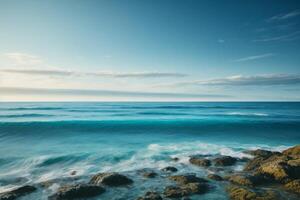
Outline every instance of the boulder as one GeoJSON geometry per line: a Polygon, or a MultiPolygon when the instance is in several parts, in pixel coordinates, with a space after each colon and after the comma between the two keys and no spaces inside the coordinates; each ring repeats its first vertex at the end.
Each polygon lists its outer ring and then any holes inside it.
{"type": "Polygon", "coordinates": [[[284,150],[282,153],[287,156],[296,157],[300,158],[300,145],[296,145],[298,146],[295,146],[291,148],[284,150]]]}
{"type": "Polygon", "coordinates": [[[220,156],[222,157],[218,157],[214,159],[213,160],[213,161],[216,167],[217,166],[230,166],[235,164],[237,160],[236,158],[229,156],[220,156]]]}
{"type": "Polygon", "coordinates": [[[262,178],[260,176],[246,175],[232,175],[226,178],[228,179],[226,180],[230,181],[230,182],[238,185],[247,186],[253,187],[257,185],[262,182],[263,182],[262,178]]]}
{"type": "Polygon", "coordinates": [[[194,156],[190,158],[189,161],[191,164],[203,167],[207,167],[211,165],[211,161],[208,159],[202,158],[195,156],[194,156]]]}
{"type": "Polygon", "coordinates": [[[78,184],[76,185],[63,186],[58,189],[57,193],[56,193],[48,198],[51,200],[68,200],[82,198],[87,198],[96,196],[101,194],[105,192],[105,189],[102,187],[98,185],[84,184],[78,184]]]}
{"type": "Polygon", "coordinates": [[[186,174],[188,175],[180,175],[170,176],[169,179],[176,182],[177,183],[182,185],[190,183],[204,183],[209,182],[206,179],[200,178],[194,175],[186,174]]]}
{"type": "Polygon", "coordinates": [[[178,157],[174,157],[172,158],[171,159],[171,160],[176,162],[180,160],[179,159],[178,157]]]}
{"type": "Polygon", "coordinates": [[[227,189],[227,191],[231,200],[274,200],[278,199],[277,194],[272,191],[263,191],[259,192],[242,187],[238,186],[229,186],[227,189]]]}
{"type": "Polygon", "coordinates": [[[91,180],[90,179],[90,184],[97,184],[95,185],[103,184],[109,186],[121,186],[131,184],[133,183],[133,180],[121,174],[113,172],[114,173],[99,173],[93,176],[91,180]]]}
{"type": "Polygon", "coordinates": [[[156,172],[149,171],[151,172],[144,172],[143,175],[145,178],[154,178],[158,175],[157,174],[156,172]]]}
{"type": "Polygon", "coordinates": [[[162,198],[159,194],[159,193],[151,191],[147,192],[146,193],[143,197],[138,197],[137,200],[162,200],[162,198]]]}
{"type": "Polygon", "coordinates": [[[285,184],[284,186],[287,190],[295,193],[300,194],[300,179],[299,179],[292,181],[285,184]]]}
{"type": "Polygon", "coordinates": [[[280,152],[275,152],[267,150],[259,149],[255,150],[250,150],[244,151],[244,153],[249,154],[255,156],[265,157],[269,157],[273,155],[280,155],[280,152]]]}
{"type": "Polygon", "coordinates": [[[10,191],[2,193],[0,193],[0,200],[13,200],[18,198],[19,197],[26,195],[35,191],[36,191],[37,188],[33,186],[27,185],[20,187],[16,189],[14,189],[10,191]]]}
{"type": "Polygon", "coordinates": [[[176,172],[179,170],[177,168],[170,166],[163,168],[162,171],[167,172],[176,172]]]}
{"type": "Polygon", "coordinates": [[[244,168],[244,171],[251,171],[256,169],[267,159],[264,157],[258,157],[260,156],[256,157],[253,159],[247,162],[244,168]]]}
{"type": "Polygon", "coordinates": [[[205,183],[199,183],[193,182],[195,183],[191,183],[185,184],[181,186],[169,186],[165,188],[164,193],[165,197],[170,198],[179,198],[192,195],[195,194],[202,194],[208,191],[208,185],[205,183]]]}
{"type": "Polygon", "coordinates": [[[224,179],[220,176],[215,174],[210,174],[206,177],[212,180],[218,181],[222,181],[224,179]]]}

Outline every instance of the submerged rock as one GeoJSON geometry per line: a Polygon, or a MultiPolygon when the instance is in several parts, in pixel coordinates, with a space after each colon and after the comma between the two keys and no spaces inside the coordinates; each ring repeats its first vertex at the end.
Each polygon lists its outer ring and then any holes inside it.
{"type": "Polygon", "coordinates": [[[283,186],[287,189],[287,190],[295,193],[300,194],[300,179],[299,179],[297,180],[296,180],[289,182],[283,186]]]}
{"type": "Polygon", "coordinates": [[[57,193],[56,193],[48,198],[52,200],[68,200],[82,198],[87,198],[96,196],[101,194],[105,192],[105,189],[102,187],[98,185],[84,184],[76,184],[78,185],[63,186],[58,189],[57,193]]]}
{"type": "Polygon", "coordinates": [[[233,157],[229,156],[220,156],[222,157],[218,157],[214,159],[213,160],[213,161],[216,167],[217,166],[229,166],[234,165],[237,161],[237,159],[233,157]]]}
{"type": "Polygon", "coordinates": [[[194,175],[193,175],[187,174],[189,175],[180,175],[170,176],[169,179],[176,182],[177,183],[182,185],[190,183],[204,183],[209,182],[206,179],[200,178],[194,175]]]}
{"type": "Polygon", "coordinates": [[[26,195],[35,191],[36,191],[37,188],[33,186],[26,185],[21,187],[20,187],[16,189],[14,189],[10,191],[2,193],[0,193],[0,200],[13,200],[18,198],[19,197],[26,195]]]}
{"type": "Polygon", "coordinates": [[[159,193],[151,191],[147,192],[146,193],[143,197],[136,198],[138,199],[136,200],[162,200],[162,198],[159,194],[159,193]]]}
{"type": "Polygon", "coordinates": [[[109,186],[121,186],[131,184],[133,183],[133,180],[121,174],[112,172],[114,173],[99,173],[93,176],[91,180],[90,179],[90,184],[98,184],[96,185],[103,184],[109,186]]]}
{"type": "Polygon", "coordinates": [[[152,171],[150,172],[144,172],[143,175],[145,178],[155,178],[157,175],[157,173],[152,171]]]}
{"type": "Polygon", "coordinates": [[[230,199],[235,200],[274,200],[278,199],[278,198],[277,194],[272,191],[269,190],[269,191],[258,192],[254,190],[250,190],[250,189],[238,186],[229,186],[227,189],[230,199]]]}
{"type": "Polygon", "coordinates": [[[224,179],[222,177],[216,174],[210,174],[206,177],[212,180],[218,181],[222,181],[224,179]]]}
{"type": "Polygon", "coordinates": [[[208,159],[203,158],[196,156],[194,156],[190,158],[189,161],[191,164],[203,167],[207,167],[211,165],[211,161],[208,159]]]}
{"type": "Polygon", "coordinates": [[[170,166],[163,168],[162,171],[167,172],[176,172],[179,170],[177,168],[170,166]]]}

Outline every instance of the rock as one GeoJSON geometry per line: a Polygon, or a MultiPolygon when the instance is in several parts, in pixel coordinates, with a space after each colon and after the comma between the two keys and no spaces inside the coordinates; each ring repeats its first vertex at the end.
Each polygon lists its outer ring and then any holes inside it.
{"type": "Polygon", "coordinates": [[[177,168],[170,166],[163,168],[162,171],[167,172],[176,172],[179,170],[177,168]]]}
{"type": "Polygon", "coordinates": [[[173,158],[170,159],[176,162],[179,161],[179,158],[177,157],[175,157],[173,158]]]}
{"type": "Polygon", "coordinates": [[[280,153],[279,152],[275,152],[261,149],[256,149],[258,150],[248,150],[243,152],[254,156],[266,157],[269,157],[275,154],[280,155],[280,153]]]}
{"type": "Polygon", "coordinates": [[[221,157],[215,158],[213,161],[216,166],[230,166],[235,164],[237,160],[237,159],[230,156],[223,156],[221,157]]]}
{"type": "Polygon", "coordinates": [[[137,200],[162,200],[162,198],[159,194],[159,193],[151,191],[150,192],[146,192],[146,194],[142,197],[137,198],[137,200]]]}
{"type": "Polygon", "coordinates": [[[296,172],[295,172],[297,167],[295,167],[288,165],[287,160],[288,162],[288,158],[285,156],[271,156],[271,157],[264,161],[255,171],[261,174],[264,174],[269,176],[276,181],[281,182],[285,182],[295,178],[296,172]]]}
{"type": "Polygon", "coordinates": [[[300,145],[296,145],[298,146],[295,146],[291,148],[287,149],[282,152],[284,155],[294,157],[298,157],[299,159],[300,155],[300,145]]]}
{"type": "Polygon", "coordinates": [[[191,183],[185,184],[181,186],[169,186],[165,188],[164,193],[165,197],[170,198],[179,198],[192,195],[195,194],[202,194],[208,191],[208,185],[204,183],[199,183],[193,182],[195,183],[191,183]]]}
{"type": "Polygon", "coordinates": [[[46,180],[48,181],[40,182],[39,184],[41,187],[48,188],[54,184],[54,181],[52,180],[46,180]]]}
{"type": "Polygon", "coordinates": [[[98,184],[96,185],[103,184],[109,186],[121,186],[131,184],[133,183],[133,180],[123,175],[116,173],[99,173],[95,175],[94,175],[90,181],[90,184],[98,184]]]}
{"type": "Polygon", "coordinates": [[[278,199],[277,195],[272,191],[269,191],[257,192],[253,190],[251,190],[247,188],[236,186],[229,186],[227,189],[227,191],[231,200],[274,200],[278,199]]]}
{"type": "Polygon", "coordinates": [[[248,186],[253,187],[260,183],[261,178],[257,176],[245,175],[232,175],[227,178],[231,183],[232,183],[244,186],[248,186]]]}
{"type": "Polygon", "coordinates": [[[144,172],[143,175],[145,178],[155,178],[157,175],[157,173],[153,172],[144,172]]]}
{"type": "Polygon", "coordinates": [[[105,192],[105,189],[102,187],[98,185],[84,184],[76,184],[78,185],[64,186],[60,187],[57,192],[53,195],[49,197],[49,199],[54,200],[68,200],[82,198],[87,198],[96,196],[101,194],[105,192]]]}
{"type": "Polygon", "coordinates": [[[191,164],[203,167],[207,167],[211,165],[211,161],[208,159],[202,158],[195,156],[194,156],[190,158],[189,161],[191,164]]]}
{"type": "Polygon", "coordinates": [[[244,168],[244,171],[250,171],[254,170],[260,166],[266,158],[262,157],[255,157],[255,158],[247,162],[244,168]]]}
{"type": "Polygon", "coordinates": [[[194,175],[189,175],[190,174],[186,175],[180,175],[170,176],[169,179],[176,182],[177,183],[182,185],[190,183],[204,183],[209,182],[206,179],[200,178],[194,175]]]}
{"type": "Polygon", "coordinates": [[[77,174],[77,171],[73,171],[69,174],[73,176],[77,174]]]}
{"type": "Polygon", "coordinates": [[[26,195],[35,191],[36,191],[37,188],[33,186],[26,185],[21,187],[20,187],[16,189],[14,189],[10,191],[2,193],[0,193],[0,200],[13,200],[18,198],[19,197],[26,195]]]}
{"type": "Polygon", "coordinates": [[[218,181],[222,181],[224,179],[220,176],[215,174],[210,174],[206,177],[212,180],[218,181]]]}
{"type": "Polygon", "coordinates": [[[300,179],[299,179],[289,182],[283,186],[287,189],[287,190],[292,192],[300,194],[300,179]]]}

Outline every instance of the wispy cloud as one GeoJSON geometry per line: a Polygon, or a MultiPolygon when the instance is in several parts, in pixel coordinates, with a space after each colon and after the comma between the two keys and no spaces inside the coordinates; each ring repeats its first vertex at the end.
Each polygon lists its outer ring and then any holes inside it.
{"type": "Polygon", "coordinates": [[[300,10],[295,10],[288,13],[285,13],[277,15],[274,16],[268,19],[267,18],[267,22],[279,21],[284,20],[295,17],[299,15],[300,15],[300,10]]]}
{"type": "Polygon", "coordinates": [[[255,42],[262,42],[279,41],[291,41],[295,40],[300,39],[300,31],[295,31],[297,32],[293,32],[285,35],[276,36],[272,37],[265,37],[258,39],[252,40],[255,42]]]}
{"type": "Polygon", "coordinates": [[[105,72],[107,71],[99,72],[82,72],[78,71],[60,70],[48,70],[30,69],[26,70],[22,69],[2,69],[4,70],[0,70],[0,72],[9,73],[13,73],[31,75],[53,76],[91,76],[102,77],[123,78],[152,78],[173,77],[184,77],[188,75],[186,74],[179,73],[163,72],[132,72],[128,73],[118,72],[105,72]]]}
{"type": "Polygon", "coordinates": [[[108,97],[106,96],[115,97],[145,97],[168,98],[218,98],[231,97],[231,96],[219,94],[200,94],[182,93],[178,93],[156,92],[149,92],[131,91],[127,91],[105,90],[93,90],[71,89],[63,89],[41,88],[30,88],[10,87],[0,87],[0,91],[3,95],[7,94],[12,95],[10,94],[17,95],[45,95],[80,96],[89,96],[108,97]]]}
{"type": "Polygon", "coordinates": [[[15,52],[16,53],[5,53],[4,56],[16,64],[21,65],[33,65],[42,63],[42,59],[37,56],[32,55],[28,54],[15,52]]]}
{"type": "Polygon", "coordinates": [[[242,58],[240,58],[233,61],[236,62],[241,62],[255,60],[264,58],[269,57],[271,57],[275,55],[276,54],[271,53],[267,53],[267,54],[258,55],[250,56],[242,58]]]}
{"type": "Polygon", "coordinates": [[[300,75],[298,74],[294,75],[288,74],[273,74],[269,75],[262,75],[246,76],[240,75],[223,78],[218,79],[200,80],[185,82],[180,82],[168,85],[171,86],[181,86],[192,85],[219,86],[261,86],[282,85],[291,85],[300,84],[300,75]]]}

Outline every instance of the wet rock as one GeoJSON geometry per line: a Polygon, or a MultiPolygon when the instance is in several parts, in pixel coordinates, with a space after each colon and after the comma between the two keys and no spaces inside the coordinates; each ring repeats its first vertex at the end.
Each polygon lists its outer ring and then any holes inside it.
{"type": "Polygon", "coordinates": [[[48,198],[51,200],[68,200],[82,198],[87,198],[97,196],[105,192],[105,189],[102,187],[98,185],[84,184],[76,184],[78,185],[64,186],[60,187],[57,192],[53,195],[48,198]]]}
{"type": "Polygon", "coordinates": [[[90,184],[98,184],[96,185],[103,184],[109,186],[121,186],[131,184],[133,183],[133,180],[121,174],[115,173],[99,173],[95,175],[94,175],[90,181],[90,184]]]}
{"type": "Polygon", "coordinates": [[[259,192],[242,187],[238,186],[229,186],[227,189],[230,199],[235,200],[274,200],[278,199],[277,194],[276,194],[272,191],[267,191],[259,192]]]}
{"type": "Polygon", "coordinates": [[[77,171],[73,171],[69,174],[73,176],[77,174],[77,171]]]}
{"type": "Polygon", "coordinates": [[[176,182],[177,183],[182,185],[190,183],[204,183],[209,182],[206,179],[200,178],[194,175],[193,175],[187,174],[189,175],[180,175],[170,176],[169,179],[176,182]]]}
{"type": "Polygon", "coordinates": [[[147,192],[146,193],[143,197],[136,198],[138,199],[136,200],[162,200],[162,198],[159,194],[159,193],[151,191],[147,192]]]}
{"type": "Polygon", "coordinates": [[[231,182],[232,183],[244,186],[248,186],[253,187],[257,185],[261,182],[261,177],[257,176],[249,175],[232,175],[228,177],[227,176],[227,180],[231,182]]]}
{"type": "Polygon", "coordinates": [[[213,161],[216,167],[217,166],[230,166],[235,164],[237,160],[236,158],[229,156],[220,156],[222,157],[215,158],[213,161]]]}
{"type": "Polygon", "coordinates": [[[177,157],[175,157],[173,158],[170,159],[176,162],[179,161],[179,158],[177,157]]]}
{"type": "Polygon", "coordinates": [[[2,193],[0,193],[0,200],[13,200],[18,198],[19,197],[26,195],[35,191],[36,191],[37,188],[33,186],[26,185],[21,187],[20,187],[16,189],[14,189],[10,191],[2,193]]]}
{"type": "Polygon", "coordinates": [[[267,157],[269,157],[276,154],[276,155],[280,155],[280,153],[279,152],[275,152],[261,149],[256,149],[258,150],[248,150],[243,152],[254,156],[267,157]]]}
{"type": "Polygon", "coordinates": [[[220,176],[215,174],[210,174],[206,177],[212,180],[218,181],[222,181],[224,179],[220,176]]]}
{"type": "Polygon", "coordinates": [[[48,188],[54,184],[54,181],[50,180],[49,180],[47,181],[46,181],[39,183],[40,186],[46,188],[48,188]]]}
{"type": "Polygon", "coordinates": [[[191,164],[203,167],[207,167],[211,165],[211,161],[208,159],[203,158],[195,156],[194,156],[190,158],[189,161],[191,164]]]}
{"type": "Polygon", "coordinates": [[[152,172],[144,172],[143,175],[145,178],[155,178],[157,175],[157,173],[150,171],[152,172]]]}
{"type": "Polygon", "coordinates": [[[287,156],[296,157],[300,158],[300,145],[296,145],[298,146],[295,146],[291,148],[284,150],[282,153],[287,156]]]}
{"type": "Polygon", "coordinates": [[[163,168],[162,171],[167,172],[176,172],[179,170],[177,168],[170,166],[163,168]]]}
{"type": "Polygon", "coordinates": [[[299,179],[297,180],[296,180],[289,182],[283,186],[287,189],[287,190],[295,193],[300,194],[300,179],[299,179]]]}
{"type": "Polygon", "coordinates": [[[181,186],[169,186],[165,188],[164,193],[165,197],[170,198],[178,198],[188,196],[195,194],[202,194],[208,191],[208,185],[205,183],[201,183],[193,182],[195,183],[191,183],[185,184],[181,186]]]}
{"type": "Polygon", "coordinates": [[[255,157],[255,158],[247,162],[244,168],[244,171],[250,171],[254,170],[259,167],[260,167],[260,165],[267,159],[263,157],[255,157]]]}

